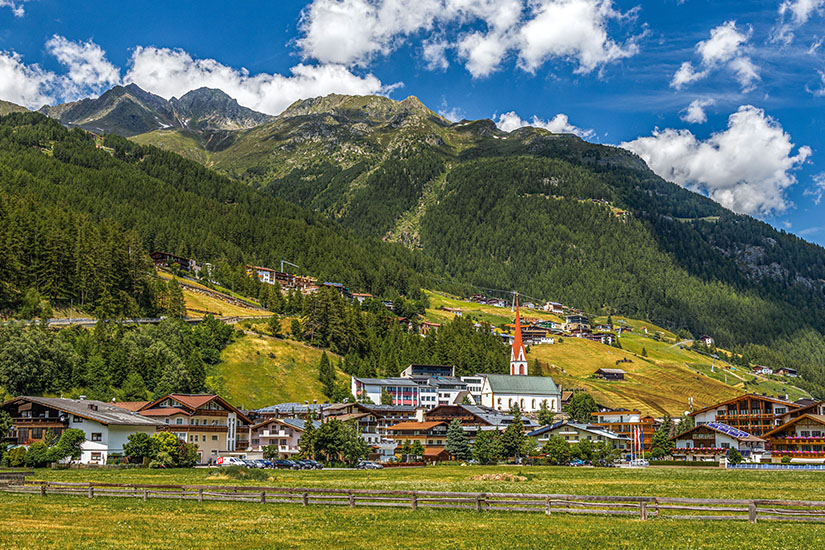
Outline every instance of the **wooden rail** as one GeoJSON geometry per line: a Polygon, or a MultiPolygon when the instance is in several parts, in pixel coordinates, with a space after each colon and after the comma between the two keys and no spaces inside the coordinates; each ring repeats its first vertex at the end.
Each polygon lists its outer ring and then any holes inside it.
{"type": "Polygon", "coordinates": [[[499,512],[504,511],[537,512],[551,515],[559,513],[609,515],[636,517],[644,521],[654,517],[688,520],[727,520],[755,522],[759,520],[825,522],[825,501],[714,499],[632,496],[606,496],[554,494],[448,492],[387,490],[248,486],[177,485],[49,482],[45,481],[26,481],[1,489],[7,492],[46,495],[72,495],[90,498],[105,497],[157,498],[204,501],[228,501],[266,503],[287,503],[305,506],[318,504],[331,505],[380,507],[459,509],[481,512],[499,512]]]}

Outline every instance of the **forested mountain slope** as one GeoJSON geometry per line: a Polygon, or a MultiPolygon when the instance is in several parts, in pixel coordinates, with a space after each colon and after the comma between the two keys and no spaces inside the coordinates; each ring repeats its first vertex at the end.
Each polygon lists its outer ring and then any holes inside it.
{"type": "Polygon", "coordinates": [[[421,273],[430,269],[415,259],[419,256],[400,246],[356,236],[335,226],[320,215],[255,190],[171,153],[156,148],[139,146],[119,136],[107,138],[107,149],[97,147],[91,135],[79,129],[69,130],[38,113],[19,113],[0,118],[0,190],[10,197],[31,196],[45,206],[60,207],[95,219],[112,218],[126,228],[136,231],[147,250],[164,250],[195,258],[199,261],[240,267],[247,261],[275,267],[282,256],[324,280],[344,281],[353,288],[381,293],[390,288],[403,293],[416,293],[423,284],[421,273]]]}
{"type": "Polygon", "coordinates": [[[577,137],[527,127],[505,134],[489,120],[450,123],[412,97],[398,103],[384,97],[332,96],[296,102],[273,122],[239,132],[229,147],[209,154],[210,166],[262,190],[327,214],[358,233],[403,243],[437,259],[452,281],[492,288],[516,288],[529,295],[571,303],[590,311],[615,312],[652,320],[674,330],[687,329],[695,335],[710,334],[722,345],[733,347],[756,343],[783,350],[784,361],[812,362],[804,369],[813,379],[825,365],[822,333],[825,327],[825,250],[749,217],[732,213],[709,199],[658,178],[636,155],[618,148],[587,143],[577,137]]]}

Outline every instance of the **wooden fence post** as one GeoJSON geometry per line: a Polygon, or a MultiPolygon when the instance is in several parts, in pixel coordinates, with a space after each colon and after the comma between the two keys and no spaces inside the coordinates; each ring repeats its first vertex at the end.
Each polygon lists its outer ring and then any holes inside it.
{"type": "Polygon", "coordinates": [[[415,492],[413,492],[411,496],[411,510],[416,511],[418,507],[417,500],[417,496],[415,492]]]}
{"type": "Polygon", "coordinates": [[[260,494],[260,502],[261,504],[265,504],[266,502],[266,492],[264,489],[260,494]]]}
{"type": "Polygon", "coordinates": [[[302,505],[304,506],[308,506],[308,493],[304,492],[302,495],[302,505]]]}
{"type": "Polygon", "coordinates": [[[645,522],[648,518],[647,502],[643,500],[644,501],[640,501],[640,519],[645,522]]]}
{"type": "Polygon", "coordinates": [[[46,495],[46,484],[41,484],[40,487],[40,495],[43,497],[47,496],[46,495]]]}
{"type": "Polygon", "coordinates": [[[143,499],[145,502],[148,498],[148,489],[144,488],[143,493],[143,499]]]}
{"type": "Polygon", "coordinates": [[[482,504],[483,504],[485,498],[485,494],[483,493],[476,497],[476,511],[478,512],[482,512],[483,508],[482,504]]]}
{"type": "Polygon", "coordinates": [[[94,487],[90,485],[88,488],[88,498],[90,498],[90,499],[94,497],[94,487]]]}
{"type": "Polygon", "coordinates": [[[351,507],[355,507],[356,505],[355,497],[351,491],[349,491],[348,494],[349,506],[351,507]]]}
{"type": "Polygon", "coordinates": [[[199,488],[198,491],[198,502],[203,502],[203,488],[199,488]]]}
{"type": "Polygon", "coordinates": [[[751,501],[748,505],[748,518],[750,523],[757,523],[757,508],[755,502],[751,501]]]}
{"type": "Polygon", "coordinates": [[[551,500],[548,496],[545,501],[545,514],[549,516],[550,514],[551,516],[551,500]]]}

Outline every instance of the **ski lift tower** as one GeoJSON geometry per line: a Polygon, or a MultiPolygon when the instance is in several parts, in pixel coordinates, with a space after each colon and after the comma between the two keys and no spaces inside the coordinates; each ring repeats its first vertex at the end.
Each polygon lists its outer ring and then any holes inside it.
{"type": "Polygon", "coordinates": [[[284,264],[289,265],[294,267],[300,269],[300,266],[285,260],[281,257],[280,264],[280,272],[282,273],[286,272],[284,270],[284,264]]]}

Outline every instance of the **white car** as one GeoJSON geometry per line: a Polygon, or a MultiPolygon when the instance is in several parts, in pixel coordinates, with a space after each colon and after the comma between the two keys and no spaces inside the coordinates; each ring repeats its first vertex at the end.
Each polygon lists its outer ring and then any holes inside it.
{"type": "Polygon", "coordinates": [[[218,457],[215,463],[219,466],[238,466],[245,467],[248,465],[244,461],[236,457],[230,457],[218,457]]]}

